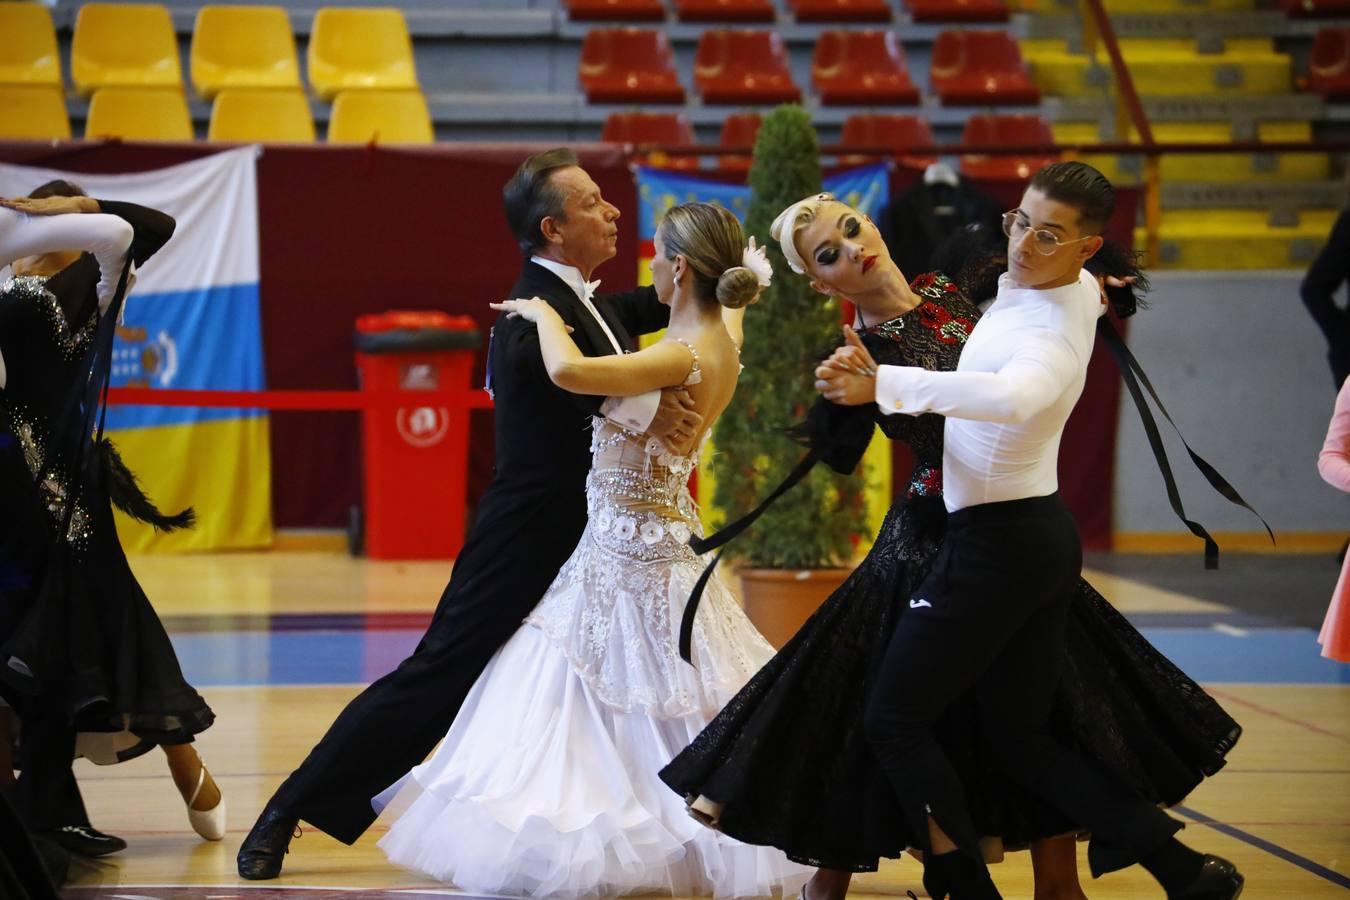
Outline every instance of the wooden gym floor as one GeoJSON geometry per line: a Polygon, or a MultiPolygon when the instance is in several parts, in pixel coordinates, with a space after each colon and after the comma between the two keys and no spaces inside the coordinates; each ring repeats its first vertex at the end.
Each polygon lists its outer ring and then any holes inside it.
{"type": "MultiPolygon", "coordinates": [[[[69,898],[237,898],[416,897],[454,894],[452,889],[390,866],[376,846],[380,825],[351,849],[310,828],[294,843],[281,880],[258,884],[242,882],[235,875],[234,853],[269,793],[300,760],[351,695],[400,660],[414,645],[449,574],[446,563],[382,563],[317,552],[139,557],[132,562],[175,640],[187,676],[210,701],[219,719],[197,744],[228,800],[230,834],[219,844],[202,843],[191,830],[160,753],[112,768],[97,768],[81,760],[75,765],[94,826],[127,839],[127,851],[77,868],[69,898]]],[[[1188,823],[1187,842],[1233,859],[1248,877],[1247,898],[1341,898],[1350,890],[1350,668],[1320,659],[1312,629],[1136,579],[1093,570],[1088,577],[1158,645],[1215,694],[1247,729],[1225,772],[1204,784],[1176,813],[1188,823]]],[[[922,895],[917,863],[898,860],[856,880],[853,897],[922,895]]],[[[1146,874],[1125,872],[1084,884],[1091,900],[1162,897],[1146,874]]],[[[1291,600],[1313,609],[1328,596],[1334,577],[1328,559],[1306,557],[1316,573],[1289,586],[1291,600]]],[[[1013,854],[992,872],[1007,898],[1032,898],[1027,855],[1013,854]]],[[[1214,578],[1229,578],[1234,597],[1249,589],[1252,579],[1239,568],[1214,578]]],[[[1126,572],[1139,564],[1113,565],[1107,559],[1101,568],[1126,572]]]]}

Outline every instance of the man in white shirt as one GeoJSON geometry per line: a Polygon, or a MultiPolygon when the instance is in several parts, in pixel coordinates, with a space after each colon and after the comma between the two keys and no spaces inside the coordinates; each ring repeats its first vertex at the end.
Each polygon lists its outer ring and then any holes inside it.
{"type": "Polygon", "coordinates": [[[1111,782],[1087,760],[1058,742],[1048,728],[1052,703],[1061,674],[1066,618],[1081,571],[1081,547],[1074,522],[1058,497],[1056,469],[1063,426],[1082,391],[1103,301],[1097,281],[1081,267],[1098,249],[1114,204],[1113,189],[1098,171],[1080,163],[1056,163],[1034,175],[1017,209],[1005,214],[1009,269],[999,282],[999,293],[966,344],[955,373],[876,365],[850,330],[847,345],[817,370],[817,386],[825,397],[842,404],[876,402],[885,414],[944,414],[944,499],[950,515],[947,535],[929,575],[908,601],[880,670],[864,723],[871,744],[916,834],[926,841],[925,885],[931,896],[986,900],[1000,897],[984,865],[961,783],[931,727],[953,700],[974,689],[994,758],[1006,775],[1094,834],[1088,857],[1095,876],[1140,862],[1165,887],[1169,900],[1233,900],[1242,890],[1243,878],[1228,861],[1191,851],[1173,837],[1182,824],[1111,782]]]}
{"type": "MultiPolygon", "coordinates": [[[[653,392],[620,403],[569,393],[553,385],[545,369],[534,323],[503,317],[497,321],[488,351],[489,386],[495,395],[495,476],[480,501],[476,518],[427,631],[414,654],[351,701],[299,768],[275,792],[240,848],[237,861],[240,877],[252,880],[276,878],[299,819],[351,844],[375,821],[371,799],[423,760],[449,729],[465,697],[486,664],[534,608],[578,542],[586,524],[585,478],[590,468],[591,417],[603,414],[632,430],[680,441],[702,428],[685,392],[653,392]]],[[[539,296],[554,306],[568,325],[579,348],[590,357],[625,352],[634,336],[658,330],[669,322],[669,310],[649,287],[621,295],[594,295],[593,270],[615,255],[619,210],[609,203],[570,150],[560,148],[528,157],[502,191],[507,220],[525,256],[519,280],[505,298],[539,296]]]]}

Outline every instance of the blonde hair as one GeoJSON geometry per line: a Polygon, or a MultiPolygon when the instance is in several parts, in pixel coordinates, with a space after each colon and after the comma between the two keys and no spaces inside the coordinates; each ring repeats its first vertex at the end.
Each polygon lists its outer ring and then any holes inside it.
{"type": "Polygon", "coordinates": [[[673,207],[667,211],[660,224],[660,231],[667,259],[674,259],[677,254],[685,256],[693,275],[696,294],[703,299],[715,299],[722,306],[735,309],[745,306],[753,300],[759,289],[758,279],[754,272],[743,265],[744,237],[740,223],[730,211],[720,206],[704,203],[688,203],[673,207]]]}
{"type": "Polygon", "coordinates": [[[796,245],[797,236],[814,221],[822,205],[829,202],[838,202],[834,194],[822,192],[794,203],[778,215],[770,226],[771,238],[779,242],[781,250],[791,269],[798,274],[807,274],[807,265],[796,245]]]}

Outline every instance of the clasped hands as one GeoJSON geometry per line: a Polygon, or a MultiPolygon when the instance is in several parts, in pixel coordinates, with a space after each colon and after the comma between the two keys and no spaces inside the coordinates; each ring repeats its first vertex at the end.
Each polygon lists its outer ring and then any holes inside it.
{"type": "Polygon", "coordinates": [[[823,397],[839,405],[853,406],[876,402],[876,377],[878,370],[877,364],[852,327],[845,326],[843,330],[845,343],[815,369],[815,388],[823,397]]]}

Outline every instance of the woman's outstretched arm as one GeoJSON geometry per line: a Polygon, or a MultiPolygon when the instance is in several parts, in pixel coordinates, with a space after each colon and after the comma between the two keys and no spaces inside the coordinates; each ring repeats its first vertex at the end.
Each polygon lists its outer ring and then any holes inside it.
{"type": "Polygon", "coordinates": [[[59,198],[87,202],[87,214],[73,214],[86,209],[71,210],[72,214],[50,215],[28,214],[16,211],[11,205],[22,201],[0,201],[0,265],[8,265],[17,259],[65,250],[79,250],[91,253],[99,263],[100,277],[97,290],[101,304],[107,304],[115,292],[134,234],[132,225],[120,217],[98,212],[98,202],[90,198],[59,198]]]}
{"type": "Polygon", "coordinates": [[[683,383],[692,369],[693,359],[689,349],[675,342],[662,341],[634,354],[588,357],[582,354],[568,333],[568,328],[556,311],[545,301],[534,298],[491,304],[493,308],[533,322],[537,328],[541,353],[550,380],[559,387],[570,392],[591,395],[632,396],[683,383]]]}

